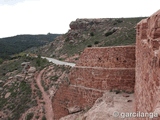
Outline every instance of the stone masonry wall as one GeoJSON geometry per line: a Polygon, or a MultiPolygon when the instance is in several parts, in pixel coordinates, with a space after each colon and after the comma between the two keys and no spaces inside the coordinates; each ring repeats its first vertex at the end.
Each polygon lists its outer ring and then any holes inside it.
{"type": "Polygon", "coordinates": [[[99,68],[93,67],[86,67],[78,66],[73,68],[70,74],[70,80],[71,84],[73,84],[79,86],[83,86],[96,89],[103,90],[109,90],[114,89],[127,91],[132,92],[134,91],[135,79],[135,69],[133,68],[107,68],[97,67],[99,68]]]}
{"type": "MultiPolygon", "coordinates": [[[[156,112],[160,113],[160,46],[160,9],[159,11],[155,13],[150,17],[141,21],[141,22],[137,24],[136,49],[136,75],[135,94],[135,101],[136,111],[147,112],[156,112]]],[[[150,118],[142,118],[139,120],[147,120],[150,118]]],[[[159,120],[160,118],[156,119],[159,120]]]]}
{"type": "Polygon", "coordinates": [[[73,85],[69,85],[65,84],[67,85],[62,85],[56,93],[54,98],[52,102],[53,102],[52,107],[53,105],[54,113],[54,120],[58,120],[62,117],[66,116],[66,115],[74,113],[91,108],[96,100],[103,95],[103,91],[94,89],[87,88],[83,87],[78,87],[73,85]]]}
{"type": "Polygon", "coordinates": [[[86,48],[83,53],[82,53],[78,62],[76,65],[77,66],[81,66],[98,67],[115,68],[135,68],[135,46],[114,46],[112,47],[100,47],[86,48]]]}

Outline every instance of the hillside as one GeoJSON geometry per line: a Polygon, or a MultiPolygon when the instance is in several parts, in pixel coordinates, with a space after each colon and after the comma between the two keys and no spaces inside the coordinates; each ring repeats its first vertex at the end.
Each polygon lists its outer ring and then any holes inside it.
{"type": "MultiPolygon", "coordinates": [[[[49,63],[46,59],[37,58],[33,57],[29,57],[23,56],[22,58],[6,61],[2,64],[0,66],[0,119],[3,120],[46,120],[48,117],[48,111],[50,110],[48,106],[52,104],[47,103],[50,102],[59,86],[63,81],[68,81],[67,77],[70,70],[70,67],[61,65],[61,66],[49,63]],[[24,64],[28,63],[29,62],[27,69],[26,67],[26,72],[24,72],[24,66],[21,65],[24,64]]],[[[52,112],[51,110],[50,113],[52,112]]]]}
{"type": "MultiPolygon", "coordinates": [[[[55,36],[50,34],[46,35],[38,35],[34,36],[30,35],[20,35],[8,38],[1,39],[0,47],[0,51],[2,51],[1,57],[5,57],[5,55],[9,55],[28,50],[24,52],[31,52],[38,56],[37,58],[33,56],[26,56],[23,52],[20,56],[4,62],[0,66],[0,119],[17,120],[25,119],[26,120],[42,120],[51,119],[55,116],[64,112],[68,109],[66,116],[68,114],[68,110],[70,115],[61,119],[75,119],[79,120],[88,119],[90,120],[93,115],[97,115],[96,119],[112,115],[113,110],[124,110],[129,111],[133,108],[134,98],[133,93],[127,93],[124,91],[116,90],[109,90],[106,94],[111,96],[111,98],[115,97],[113,106],[107,106],[113,103],[106,95],[96,101],[94,106],[90,109],[91,106],[85,105],[83,110],[81,107],[76,110],[76,105],[70,108],[66,108],[66,106],[71,105],[69,100],[76,100],[72,103],[84,103],[87,101],[92,104],[96,98],[101,95],[103,90],[96,89],[83,86],[79,87],[71,84],[74,82],[79,84],[87,76],[85,85],[91,84],[98,87],[103,85],[105,89],[106,82],[100,82],[103,84],[99,84],[100,80],[110,79],[116,81],[114,77],[119,74],[117,78],[122,78],[119,76],[125,74],[129,77],[130,73],[125,72],[109,72],[111,75],[107,78],[106,76],[107,68],[103,68],[97,67],[98,71],[97,72],[95,67],[92,71],[90,66],[85,70],[85,66],[73,69],[69,66],[50,64],[46,59],[42,59],[40,56],[52,57],[64,61],[74,61],[78,60],[81,53],[87,47],[97,47],[110,46],[133,45],[135,44],[136,36],[135,26],[142,18],[105,18],[101,19],[78,19],[70,23],[70,30],[65,34],[59,36],[55,36]],[[81,100],[81,95],[86,95],[87,99],[81,100]],[[23,64],[27,64],[29,61],[29,65],[24,69],[23,64]],[[59,104],[56,104],[57,100],[61,105],[59,109],[59,104]],[[80,69],[82,70],[78,72],[73,72],[73,70],[77,71],[80,69]],[[91,102],[90,101],[92,97],[95,99],[91,102]],[[38,47],[33,49],[28,49],[32,47],[38,47]],[[99,109],[104,106],[104,110],[99,109]],[[102,113],[107,116],[102,116],[102,113]],[[53,106],[58,105],[57,108],[53,106]],[[90,81],[93,80],[94,84],[90,81]],[[28,72],[24,72],[25,69],[28,72]],[[78,116],[74,113],[78,113],[78,116]],[[41,45],[45,46],[39,47],[41,45]]],[[[89,57],[86,59],[85,54],[83,59],[79,62],[89,60],[88,63],[93,63],[94,60],[97,60],[104,64],[104,60],[108,59],[112,62],[117,61],[123,62],[129,68],[128,62],[132,62],[130,59],[124,60],[123,52],[119,50],[114,51],[118,51],[117,56],[109,59],[101,51],[101,54],[97,52],[90,52],[88,56],[94,56],[94,54],[98,54],[102,59],[97,59],[97,55],[92,62],[89,59],[94,57],[89,57]]],[[[133,52],[127,49],[128,52],[134,60],[135,55],[129,53],[133,52]]],[[[116,66],[110,63],[106,65],[116,66]]],[[[123,76],[122,81],[126,78],[123,76]]],[[[119,79],[118,80],[123,84],[119,79]]],[[[128,84],[127,80],[126,84],[128,84]]],[[[108,81],[107,85],[109,85],[108,81]]]]}
{"type": "Polygon", "coordinates": [[[54,38],[55,38],[61,34],[50,34],[50,33],[46,35],[19,35],[11,37],[1,38],[0,39],[0,58],[8,58],[10,54],[11,55],[24,51],[27,49],[34,47],[38,47],[46,44],[54,40],[54,38]]]}
{"type": "Polygon", "coordinates": [[[70,30],[65,34],[58,37],[52,42],[48,45],[44,46],[40,48],[39,53],[44,56],[52,57],[68,61],[72,61],[77,60],[80,53],[87,47],[91,47],[96,46],[100,47],[107,46],[113,46],[128,45],[135,44],[135,39],[136,34],[135,27],[138,22],[144,18],[140,17],[138,18],[112,18],[92,19],[77,19],[76,21],[72,21],[70,24],[70,30]]]}

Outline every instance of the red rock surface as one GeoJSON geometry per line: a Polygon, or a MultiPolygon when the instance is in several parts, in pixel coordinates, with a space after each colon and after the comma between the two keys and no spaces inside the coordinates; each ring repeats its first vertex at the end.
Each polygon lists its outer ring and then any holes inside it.
{"type": "MultiPolygon", "coordinates": [[[[160,43],[160,10],[159,10],[150,17],[141,21],[141,22],[137,24],[136,49],[136,75],[135,94],[135,105],[136,111],[147,112],[158,112],[160,115],[160,102],[159,104],[160,98],[160,86],[159,88],[160,82],[160,47],[159,49],[160,43]]],[[[141,120],[148,120],[148,118],[141,118],[141,120]]],[[[157,118],[157,120],[160,120],[160,118],[157,118]]]]}

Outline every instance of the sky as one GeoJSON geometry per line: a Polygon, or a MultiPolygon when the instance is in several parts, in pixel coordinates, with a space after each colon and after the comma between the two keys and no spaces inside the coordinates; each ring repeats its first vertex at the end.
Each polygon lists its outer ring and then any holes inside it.
{"type": "Polygon", "coordinates": [[[143,17],[149,16],[160,9],[160,0],[0,0],[0,38],[12,36],[22,34],[36,34],[59,33],[66,33],[69,29],[69,25],[71,21],[75,21],[78,18],[110,18],[143,17]]]}

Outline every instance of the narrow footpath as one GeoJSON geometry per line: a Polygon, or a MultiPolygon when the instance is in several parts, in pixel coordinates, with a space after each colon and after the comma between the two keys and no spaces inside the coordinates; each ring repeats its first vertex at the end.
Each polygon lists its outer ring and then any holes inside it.
{"type": "Polygon", "coordinates": [[[43,70],[45,69],[41,70],[36,79],[36,82],[42,94],[43,99],[45,103],[45,107],[44,105],[45,109],[45,113],[47,113],[45,115],[47,119],[48,120],[53,120],[54,116],[53,113],[52,102],[50,98],[49,99],[49,95],[47,95],[47,94],[44,90],[43,86],[41,84],[42,76],[45,70],[43,70]]]}

